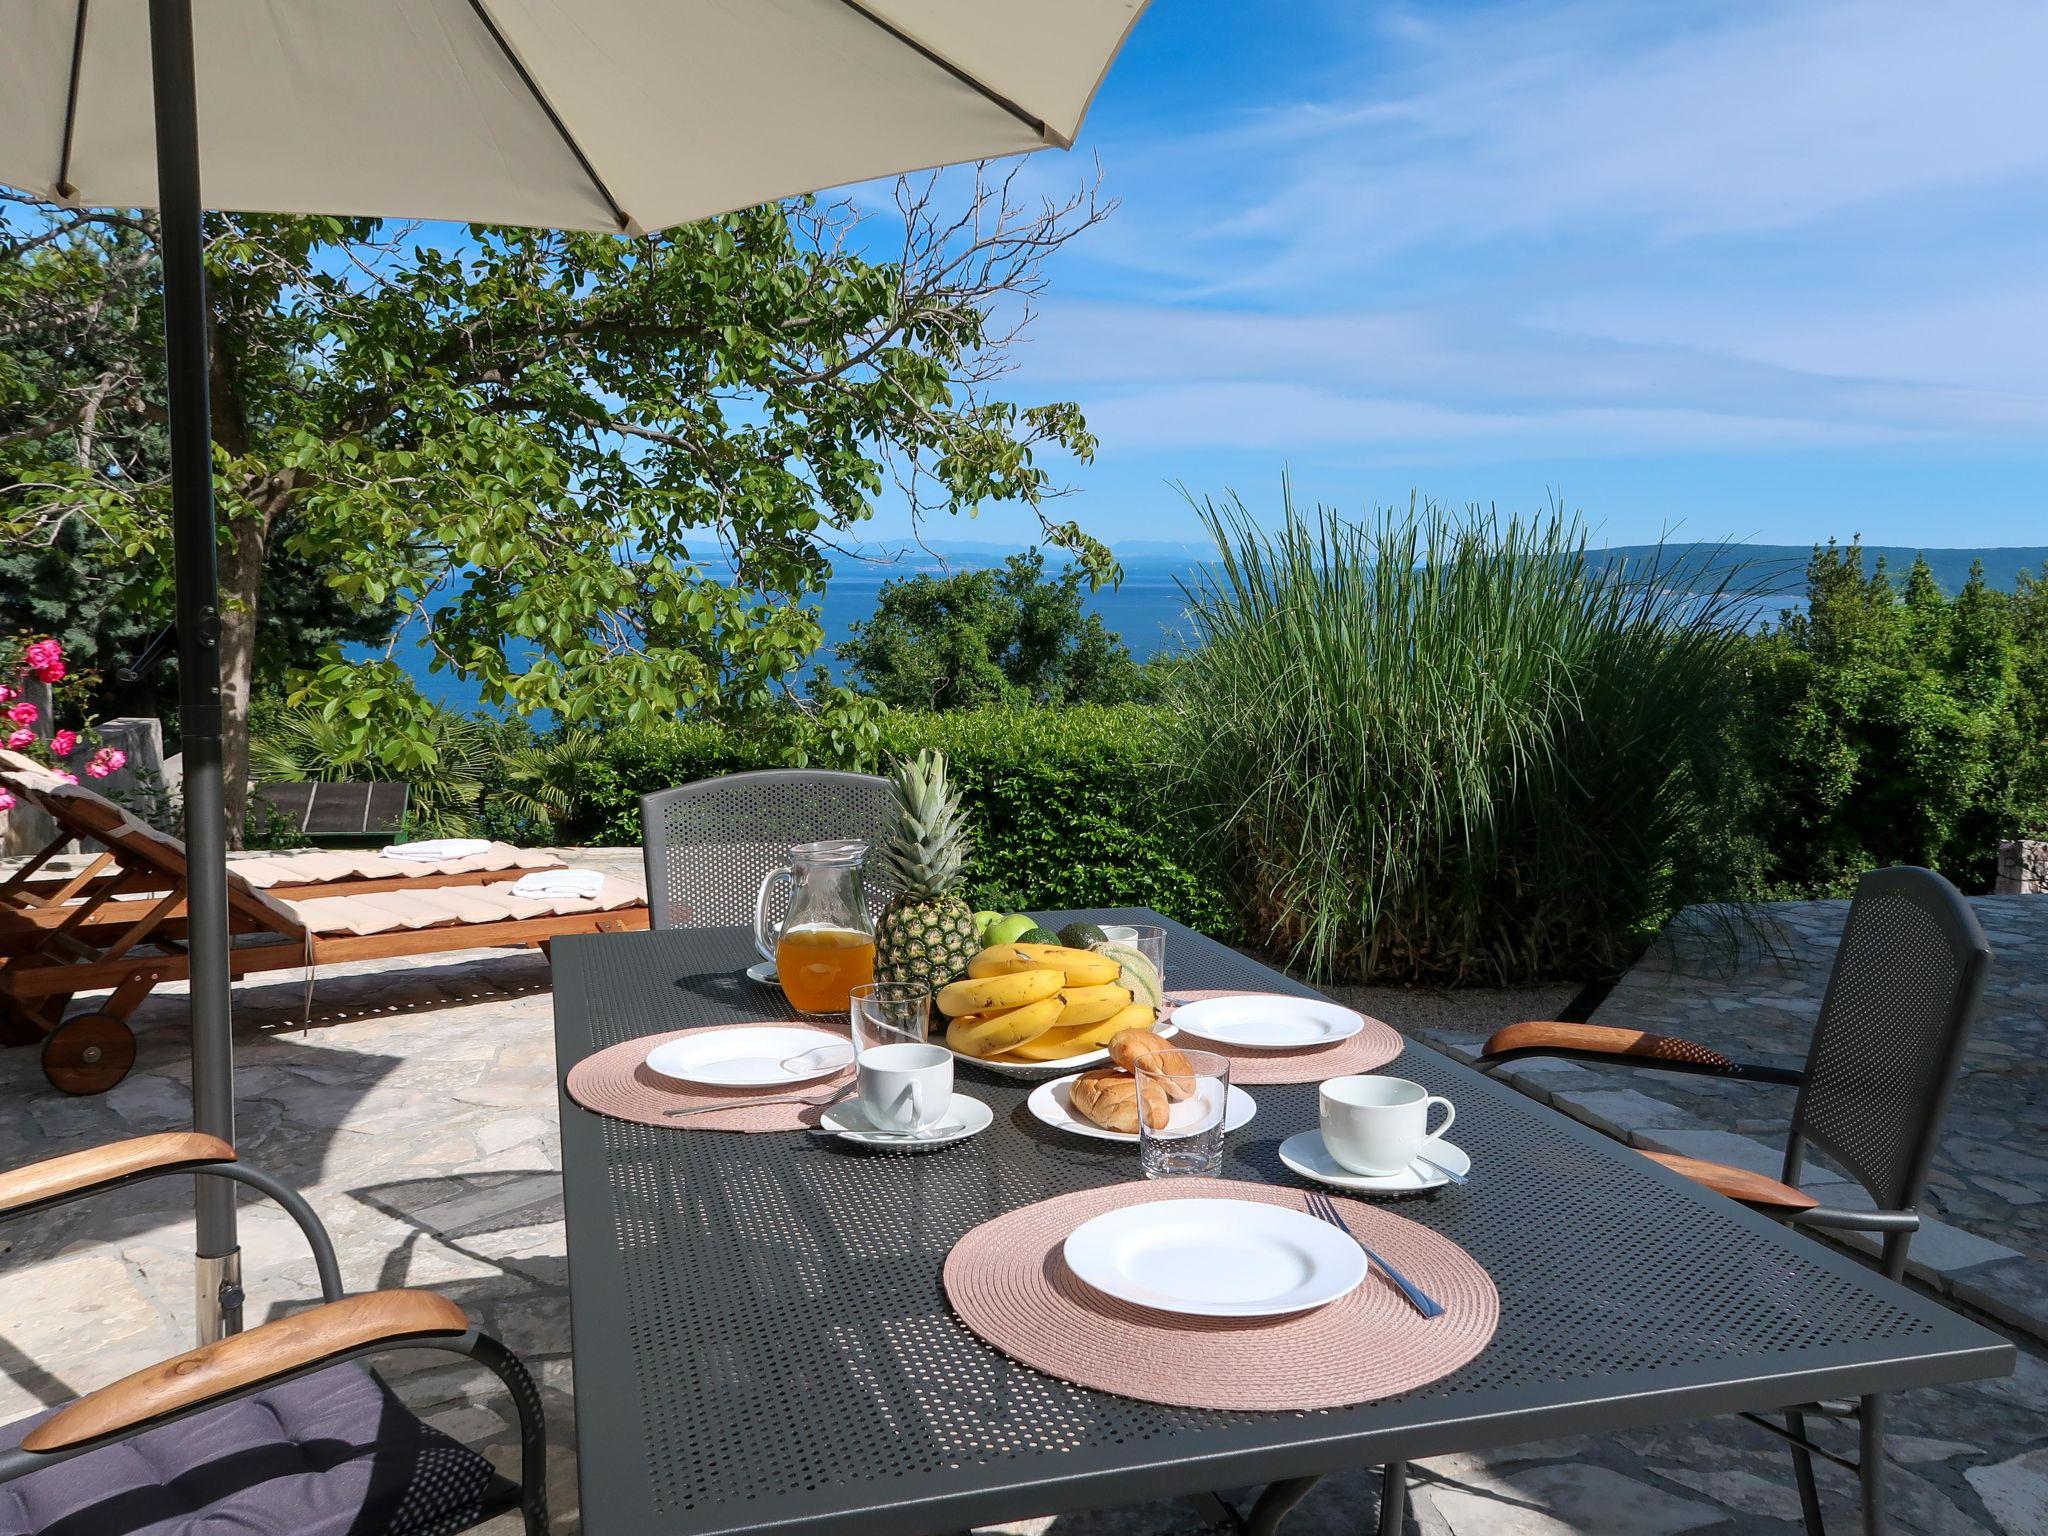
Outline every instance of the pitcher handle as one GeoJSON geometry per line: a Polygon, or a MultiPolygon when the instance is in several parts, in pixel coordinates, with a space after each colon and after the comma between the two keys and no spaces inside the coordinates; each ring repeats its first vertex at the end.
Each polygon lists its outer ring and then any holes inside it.
{"type": "Polygon", "coordinates": [[[754,933],[756,946],[762,958],[771,962],[777,960],[775,942],[780,933],[770,936],[768,920],[768,904],[771,889],[777,881],[794,882],[794,870],[792,866],[784,865],[771,870],[764,876],[758,891],[754,923],[754,933]]]}

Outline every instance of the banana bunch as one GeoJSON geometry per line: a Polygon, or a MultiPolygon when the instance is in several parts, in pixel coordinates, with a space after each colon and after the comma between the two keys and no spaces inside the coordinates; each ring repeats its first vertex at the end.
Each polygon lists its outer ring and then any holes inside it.
{"type": "Polygon", "coordinates": [[[971,960],[966,976],[941,989],[935,1002],[948,1021],[946,1043],[954,1050],[978,1058],[1033,1064],[1056,1061],[1102,1047],[1119,1031],[1150,1027],[1156,1016],[1151,1006],[1133,1000],[1132,991],[1120,981],[1123,969],[1118,960],[1090,951],[1054,945],[1014,943],[987,947],[971,960]]]}

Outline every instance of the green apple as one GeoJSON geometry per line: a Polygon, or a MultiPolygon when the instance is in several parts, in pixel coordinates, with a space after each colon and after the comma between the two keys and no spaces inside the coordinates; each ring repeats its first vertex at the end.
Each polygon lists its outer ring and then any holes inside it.
{"type": "Polygon", "coordinates": [[[989,927],[983,936],[984,945],[991,946],[1014,942],[1023,934],[1038,926],[1035,918],[1027,914],[1016,914],[1000,918],[989,927]]]}
{"type": "Polygon", "coordinates": [[[1001,920],[1003,914],[993,911],[975,911],[972,916],[976,925],[978,941],[985,945],[989,944],[988,931],[995,923],[1001,920]]]}

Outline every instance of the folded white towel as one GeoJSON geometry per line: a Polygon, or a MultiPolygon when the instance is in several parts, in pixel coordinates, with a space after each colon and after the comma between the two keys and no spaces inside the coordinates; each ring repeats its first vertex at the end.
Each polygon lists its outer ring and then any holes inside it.
{"type": "Polygon", "coordinates": [[[487,851],[492,845],[488,839],[472,838],[446,838],[415,841],[386,847],[381,850],[384,857],[424,861],[437,861],[466,857],[487,851]]]}
{"type": "Polygon", "coordinates": [[[567,897],[587,900],[597,898],[603,888],[604,876],[599,870],[557,869],[528,873],[514,883],[510,891],[513,896],[531,899],[545,899],[567,897]]]}

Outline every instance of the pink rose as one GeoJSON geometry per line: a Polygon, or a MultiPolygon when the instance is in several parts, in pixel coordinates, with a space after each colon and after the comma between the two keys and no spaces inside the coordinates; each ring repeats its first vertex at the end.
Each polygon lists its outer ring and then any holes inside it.
{"type": "Polygon", "coordinates": [[[18,696],[18,690],[11,686],[4,684],[0,684],[0,704],[4,704],[18,696]]]}
{"type": "Polygon", "coordinates": [[[22,726],[33,726],[39,718],[39,707],[32,702],[22,701],[11,706],[7,712],[7,717],[16,724],[22,726]]]}
{"type": "Polygon", "coordinates": [[[36,738],[34,731],[23,726],[9,734],[6,739],[6,746],[11,750],[22,750],[33,744],[36,738]]]}
{"type": "Polygon", "coordinates": [[[127,760],[125,752],[115,748],[103,748],[94,754],[85,771],[92,777],[102,779],[124,767],[127,760]]]}
{"type": "Polygon", "coordinates": [[[25,665],[47,684],[62,680],[67,670],[61,645],[53,638],[46,638],[27,645],[24,655],[25,665]]]}
{"type": "Polygon", "coordinates": [[[55,769],[53,774],[59,781],[67,785],[76,785],[79,781],[75,774],[63,769],[55,769]]]}
{"type": "Polygon", "coordinates": [[[4,787],[0,787],[0,814],[13,809],[17,803],[13,794],[4,787]]]}
{"type": "Polygon", "coordinates": [[[52,753],[59,757],[68,757],[76,750],[78,742],[77,731],[66,729],[57,731],[54,735],[50,745],[52,753]]]}

